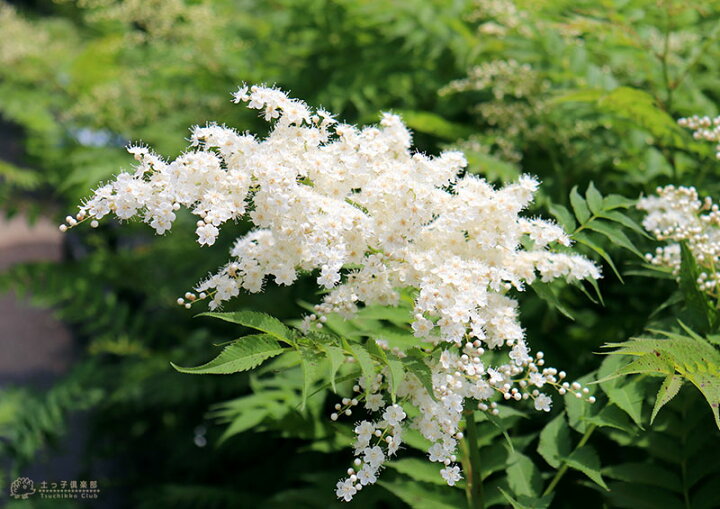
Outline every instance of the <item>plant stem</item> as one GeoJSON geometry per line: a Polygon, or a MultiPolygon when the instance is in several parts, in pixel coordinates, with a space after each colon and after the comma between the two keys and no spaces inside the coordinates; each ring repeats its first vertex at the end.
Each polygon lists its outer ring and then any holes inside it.
{"type": "MultiPolygon", "coordinates": [[[[568,469],[568,466],[565,462],[558,470],[545,490],[541,496],[546,496],[553,492],[555,488],[568,469]]],[[[596,428],[596,424],[591,424],[587,429],[577,446],[575,450],[579,449],[585,445],[596,428]]]]}
{"type": "Polygon", "coordinates": [[[464,450],[463,467],[466,477],[466,493],[468,509],[484,509],[484,492],[481,477],[479,451],[477,437],[477,430],[473,411],[465,412],[465,420],[466,424],[464,437],[462,441],[464,450]]]}

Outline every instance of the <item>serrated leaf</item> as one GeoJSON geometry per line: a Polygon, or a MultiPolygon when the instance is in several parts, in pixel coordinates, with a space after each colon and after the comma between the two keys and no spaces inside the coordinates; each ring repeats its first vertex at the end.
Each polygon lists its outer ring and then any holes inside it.
{"type": "Polygon", "coordinates": [[[598,216],[611,221],[619,223],[626,227],[647,238],[653,239],[641,226],[629,217],[621,212],[615,211],[602,211],[598,216]]]}
{"type": "Polygon", "coordinates": [[[509,460],[510,465],[507,469],[507,475],[508,483],[514,495],[519,496],[537,497],[542,489],[542,480],[539,471],[530,458],[516,451],[511,456],[509,460]]]}
{"type": "Polygon", "coordinates": [[[244,310],[246,311],[226,312],[205,312],[196,316],[205,316],[219,319],[261,331],[274,337],[279,340],[291,345],[294,345],[292,332],[279,320],[267,314],[259,312],[244,310]]]}
{"type": "Polygon", "coordinates": [[[672,400],[679,390],[682,385],[682,377],[675,375],[669,375],[663,382],[658,392],[651,416],[650,423],[652,424],[657,414],[661,408],[671,400],[672,400]]]}
{"type": "Polygon", "coordinates": [[[198,374],[230,374],[255,368],[268,358],[281,354],[284,350],[274,338],[266,334],[245,336],[225,347],[221,353],[214,359],[205,364],[195,367],[183,367],[170,363],[176,370],[183,373],[198,374]]]}
{"type": "Polygon", "coordinates": [[[631,240],[627,237],[623,231],[607,223],[596,220],[594,220],[587,223],[586,227],[591,230],[606,236],[612,243],[620,247],[622,247],[634,253],[639,257],[643,258],[642,254],[634,245],[631,240]]]}
{"type": "MultiPolygon", "coordinates": [[[[563,396],[567,415],[567,420],[570,427],[581,433],[585,433],[589,425],[587,419],[595,415],[598,411],[595,405],[591,405],[581,399],[577,398],[573,391],[569,391],[563,396]]],[[[583,386],[587,386],[592,390],[593,386],[591,384],[594,379],[594,374],[589,374],[576,380],[583,386]]]]}
{"type": "Polygon", "coordinates": [[[600,461],[596,451],[590,446],[586,445],[575,450],[566,460],[566,465],[583,473],[598,485],[608,491],[608,488],[602,477],[600,470],[600,461]]]}
{"type": "Polygon", "coordinates": [[[584,199],[580,195],[577,190],[577,186],[574,186],[571,191],[569,196],[572,208],[579,223],[582,224],[586,223],[591,216],[590,211],[584,199]]]}
{"type": "Polygon", "coordinates": [[[404,377],[405,372],[403,366],[402,361],[392,354],[387,354],[373,339],[369,339],[367,344],[367,348],[370,353],[377,358],[380,363],[387,367],[389,374],[388,386],[393,403],[396,401],[396,393],[398,388],[404,377]]]}
{"type": "Polygon", "coordinates": [[[442,465],[435,464],[430,462],[425,459],[413,458],[405,458],[385,463],[386,466],[408,476],[415,480],[447,487],[447,483],[440,474],[442,465]]]}
{"type": "Polygon", "coordinates": [[[482,448],[480,453],[481,461],[481,480],[484,480],[495,472],[506,469],[510,456],[510,452],[508,448],[504,443],[495,441],[495,442],[488,446],[482,448]]]}
{"type": "Polygon", "coordinates": [[[597,215],[602,212],[603,208],[603,198],[599,191],[594,186],[593,182],[590,182],[587,189],[585,194],[586,202],[590,210],[593,214],[597,215]]]}
{"type": "Polygon", "coordinates": [[[566,232],[572,233],[576,228],[577,224],[573,216],[567,208],[561,205],[552,203],[554,204],[550,204],[549,209],[550,213],[554,216],[560,225],[564,228],[566,232]]]}
{"type": "Polygon", "coordinates": [[[376,374],[375,365],[370,354],[363,345],[355,343],[351,345],[346,342],[346,348],[352,352],[353,356],[357,361],[360,366],[362,374],[366,382],[366,391],[369,390],[370,386],[374,383],[376,374]]]}
{"type": "Polygon", "coordinates": [[[642,428],[642,406],[644,395],[641,387],[634,380],[622,386],[602,387],[611,402],[615,404],[630,416],[630,417],[638,426],[642,428]]]}
{"type": "Polygon", "coordinates": [[[523,495],[514,498],[499,486],[498,489],[514,509],[545,509],[550,507],[554,494],[550,494],[542,497],[530,497],[523,495]]]}
{"type": "Polygon", "coordinates": [[[322,347],[325,351],[330,362],[330,381],[333,392],[337,393],[336,382],[336,376],[339,369],[345,361],[345,354],[343,349],[335,346],[326,345],[322,347]]]}
{"type": "Polygon", "coordinates": [[[706,295],[698,289],[697,282],[699,271],[696,262],[692,253],[685,243],[681,243],[681,264],[679,282],[679,287],[686,303],[686,317],[692,326],[703,332],[708,331],[713,322],[712,309],[708,302],[706,295]]]}
{"type": "MultiPolygon", "coordinates": [[[[709,404],[717,425],[720,429],[720,414],[719,410],[720,402],[720,352],[702,338],[687,337],[676,333],[657,331],[667,338],[635,338],[622,343],[611,343],[604,346],[617,349],[611,353],[618,354],[632,355],[642,358],[661,358],[672,364],[673,370],[665,374],[670,375],[676,372],[698,388],[709,404]]],[[[657,374],[657,371],[648,371],[652,374],[657,374]]]]}
{"type": "Polygon", "coordinates": [[[570,454],[572,447],[570,433],[570,429],[566,421],[564,413],[561,413],[543,428],[540,435],[537,451],[549,465],[556,469],[559,468],[563,459],[570,454]]]}
{"type": "Polygon", "coordinates": [[[603,210],[607,211],[612,210],[619,208],[628,208],[633,207],[637,204],[637,200],[631,199],[620,195],[614,194],[603,197],[603,210]]]}
{"type": "Polygon", "coordinates": [[[391,482],[387,481],[379,481],[378,484],[386,489],[391,493],[399,498],[413,509],[456,509],[459,507],[464,507],[464,497],[460,490],[450,489],[416,481],[412,481],[404,477],[395,480],[391,482]]]}
{"type": "Polygon", "coordinates": [[[603,473],[610,478],[634,484],[643,484],[668,489],[679,492],[683,491],[679,477],[675,474],[656,464],[635,462],[611,466],[603,469],[603,473]]]}
{"type": "Polygon", "coordinates": [[[389,355],[387,358],[387,365],[390,375],[390,381],[389,385],[391,396],[393,403],[396,401],[396,397],[397,391],[405,376],[405,369],[401,360],[395,356],[389,355]]]}
{"type": "Polygon", "coordinates": [[[624,283],[623,279],[616,267],[613,261],[607,252],[601,247],[591,240],[588,236],[581,232],[573,235],[574,240],[579,243],[584,245],[588,247],[594,251],[598,254],[606,261],[620,281],[620,282],[624,283]]]}
{"type": "Polygon", "coordinates": [[[615,482],[609,484],[610,491],[607,495],[612,507],[635,509],[674,509],[682,507],[687,507],[680,498],[675,496],[671,491],[649,486],[645,486],[640,484],[634,484],[615,482]]]}
{"type": "Polygon", "coordinates": [[[534,281],[530,286],[540,298],[549,304],[553,308],[557,309],[562,314],[573,321],[575,319],[570,312],[560,301],[553,291],[550,285],[538,279],[534,281]]]}
{"type": "Polygon", "coordinates": [[[432,383],[432,374],[430,369],[424,361],[420,359],[408,357],[404,357],[402,361],[407,372],[415,375],[426,390],[433,399],[436,399],[432,383]]]}
{"type": "Polygon", "coordinates": [[[253,428],[262,422],[267,416],[267,412],[262,409],[255,407],[250,411],[244,412],[234,419],[225,430],[218,441],[218,445],[224,443],[228,438],[253,428]]]}
{"type": "Polygon", "coordinates": [[[301,404],[300,407],[301,411],[305,409],[312,385],[316,378],[318,369],[318,362],[320,358],[317,352],[314,350],[306,348],[300,348],[301,365],[303,374],[303,380],[301,404]]]}
{"type": "Polygon", "coordinates": [[[437,137],[454,141],[471,136],[476,132],[475,128],[470,126],[451,122],[441,116],[434,113],[423,111],[399,110],[397,113],[401,116],[405,124],[413,130],[433,135],[437,137]]]}
{"type": "Polygon", "coordinates": [[[584,418],[585,422],[601,427],[608,427],[621,430],[631,435],[635,432],[636,429],[626,413],[613,404],[610,404],[604,408],[596,415],[584,418]]]}

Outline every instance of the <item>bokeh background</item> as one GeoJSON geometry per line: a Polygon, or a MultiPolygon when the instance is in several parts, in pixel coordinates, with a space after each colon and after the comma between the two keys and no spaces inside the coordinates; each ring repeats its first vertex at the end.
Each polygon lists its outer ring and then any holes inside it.
{"type": "MultiPolygon", "coordinates": [[[[375,123],[379,111],[398,111],[413,130],[417,149],[431,154],[452,147],[466,151],[472,171],[500,184],[528,171],[542,178],[543,190],[532,213],[547,215],[551,204],[567,204],[569,191],[592,182],[604,194],[617,193],[633,198],[668,183],[694,184],[712,194],[720,185],[713,147],[696,141],[674,123],[679,116],[716,113],[720,98],[720,8],[716,1],[584,0],[214,0],[0,0],[0,468],[0,500],[12,507],[337,507],[332,488],[349,461],[347,429],[327,421],[334,399],[322,390],[304,412],[298,409],[301,378],[296,370],[198,378],[173,371],[169,361],[188,366],[209,359],[216,344],[239,335],[237,330],[197,318],[175,304],[176,298],[225,261],[230,244],[248,225],[227,227],[215,247],[198,249],[192,240],[193,219],[181,215],[173,232],[160,238],[143,224],[122,225],[107,220],[99,229],[77,228],[62,236],[56,227],[98,183],[133,164],[124,146],[141,141],[168,158],[185,151],[189,126],[215,121],[261,134],[268,127],[252,113],[230,102],[231,94],[242,82],[275,84],[314,106],[322,105],[349,123],[375,123]],[[102,492],[95,501],[9,500],[9,483],[21,474],[37,481],[96,480],[102,492]]],[[[597,252],[586,251],[604,265],[603,306],[576,290],[553,290],[574,321],[532,293],[522,299],[523,320],[534,343],[577,377],[598,367],[600,360],[594,353],[603,342],[626,339],[662,317],[652,313],[672,294],[673,284],[631,274],[638,258],[599,239],[629,283],[625,285],[597,252]]],[[[657,497],[634,503],[631,495],[661,489],[617,474],[614,495],[601,494],[578,478],[564,485],[556,507],[588,506],[658,507],[657,497]]],[[[357,507],[442,507],[426,495],[441,489],[431,484],[422,489],[395,470],[385,482],[355,499],[357,507]]],[[[289,320],[302,316],[304,303],[318,300],[311,279],[290,288],[268,287],[264,294],[238,297],[229,307],[258,309],[289,320]]],[[[674,462],[661,452],[649,457],[645,443],[677,439],[672,424],[633,438],[598,437],[603,463],[629,458],[654,465],[674,462]]],[[[538,436],[542,418],[510,419],[523,447],[538,436]]],[[[699,411],[691,433],[714,433],[710,413],[699,411]]],[[[691,507],[718,507],[720,502],[707,495],[691,507]]],[[[684,405],[694,409],[698,397],[688,392],[684,405]]]]}

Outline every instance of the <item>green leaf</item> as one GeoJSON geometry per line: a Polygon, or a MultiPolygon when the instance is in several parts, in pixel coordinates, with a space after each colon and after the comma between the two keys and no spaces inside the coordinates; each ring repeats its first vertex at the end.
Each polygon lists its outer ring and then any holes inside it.
{"type": "Polygon", "coordinates": [[[657,414],[661,408],[671,400],[672,400],[682,386],[682,377],[673,374],[667,376],[663,382],[658,392],[651,416],[650,423],[652,424],[657,414]]]}
{"type": "Polygon", "coordinates": [[[362,374],[366,382],[366,391],[369,390],[370,386],[374,383],[376,374],[375,365],[370,354],[363,345],[355,343],[351,345],[345,341],[346,348],[352,352],[353,356],[357,361],[360,366],[362,374]]]}
{"type": "Polygon", "coordinates": [[[22,168],[3,160],[0,160],[0,176],[5,181],[2,183],[6,183],[21,189],[29,190],[37,188],[40,184],[41,180],[39,173],[28,169],[22,168]]]}
{"type": "Polygon", "coordinates": [[[436,136],[445,139],[453,141],[471,136],[476,133],[475,127],[454,123],[449,121],[439,115],[430,112],[422,111],[399,110],[397,112],[402,118],[406,126],[416,131],[436,136]]]}
{"type": "Polygon", "coordinates": [[[279,340],[291,345],[295,345],[292,332],[279,320],[271,316],[264,313],[253,311],[238,311],[234,312],[210,312],[202,313],[196,316],[205,316],[219,319],[261,331],[274,337],[279,340]]]}
{"type": "Polygon", "coordinates": [[[602,363],[598,372],[598,382],[602,390],[607,395],[609,400],[629,415],[636,425],[642,428],[642,405],[644,398],[644,392],[642,386],[635,380],[631,380],[623,385],[620,384],[618,378],[614,377],[615,373],[626,363],[621,357],[608,356],[602,363]]]}
{"type": "Polygon", "coordinates": [[[510,455],[510,452],[505,443],[496,441],[490,445],[482,448],[480,452],[481,462],[481,478],[483,481],[488,477],[497,471],[504,470],[507,466],[510,455]]]}
{"type": "Polygon", "coordinates": [[[399,472],[408,476],[417,481],[427,482],[441,486],[447,487],[447,484],[440,474],[442,465],[435,464],[430,462],[425,459],[413,458],[405,458],[386,463],[385,466],[389,467],[399,472]]]}
{"type": "Polygon", "coordinates": [[[623,279],[616,267],[613,261],[607,252],[593,241],[586,235],[582,231],[573,235],[574,240],[581,244],[585,245],[597,253],[606,261],[620,281],[624,283],[623,279]]]}
{"type": "Polygon", "coordinates": [[[509,485],[513,492],[517,496],[523,496],[534,497],[538,496],[542,488],[542,480],[539,471],[532,461],[526,456],[516,451],[510,458],[510,465],[507,470],[507,476],[509,485]]]}
{"type": "Polygon", "coordinates": [[[631,435],[635,433],[636,429],[626,413],[614,404],[610,404],[604,408],[596,415],[584,418],[587,423],[593,424],[600,427],[607,427],[621,430],[631,435]]]}
{"type": "Polygon", "coordinates": [[[404,357],[402,361],[407,372],[415,375],[426,390],[433,399],[436,399],[432,383],[432,374],[430,369],[424,361],[420,359],[409,357],[404,357]]]}
{"type": "Polygon", "coordinates": [[[333,392],[337,393],[336,382],[336,376],[339,369],[345,361],[345,354],[342,348],[336,347],[337,346],[324,345],[323,348],[327,355],[330,362],[330,379],[333,392]]]}
{"type": "Polygon", "coordinates": [[[520,175],[520,169],[515,165],[493,156],[482,152],[469,150],[465,147],[463,150],[468,161],[468,172],[475,174],[479,174],[491,181],[495,181],[510,182],[516,180],[520,175]]]}
{"type": "Polygon", "coordinates": [[[580,224],[586,223],[591,216],[590,211],[584,199],[580,195],[577,190],[577,186],[574,186],[570,193],[570,199],[571,205],[576,216],[580,224]]]}
{"type": "Polygon", "coordinates": [[[630,417],[638,426],[642,428],[642,405],[644,398],[644,393],[641,386],[637,383],[632,381],[622,386],[613,386],[605,387],[601,386],[611,402],[615,404],[630,416],[630,417]]]}
{"type": "MultiPolygon", "coordinates": [[[[634,338],[628,341],[620,343],[611,343],[603,346],[617,349],[610,353],[636,356],[642,358],[661,359],[671,365],[666,375],[678,374],[698,388],[709,404],[717,425],[720,429],[720,416],[718,407],[720,406],[720,352],[713,346],[702,338],[698,337],[689,337],[674,333],[659,331],[655,332],[662,334],[667,338],[634,338]]],[[[657,366],[654,362],[648,361],[643,364],[633,364],[639,366],[648,365],[648,374],[657,374],[657,366]]],[[[611,374],[618,370],[612,370],[607,373],[611,374]]]]}
{"type": "Polygon", "coordinates": [[[536,279],[530,286],[540,298],[549,304],[553,308],[557,309],[562,314],[573,321],[575,319],[570,312],[560,301],[553,291],[549,283],[545,283],[538,279],[536,279]]]}
{"type": "MultiPolygon", "coordinates": [[[[610,491],[607,495],[611,507],[635,509],[674,509],[683,507],[687,507],[680,498],[675,496],[671,491],[635,483],[631,484],[627,483],[614,482],[609,485],[610,491]]],[[[696,507],[692,505],[688,507],[696,507]]]]}
{"type": "Polygon", "coordinates": [[[550,213],[556,218],[558,222],[566,231],[571,233],[577,228],[577,224],[573,216],[567,208],[561,205],[552,203],[554,204],[550,204],[549,209],[550,213]]]}
{"type": "Polygon", "coordinates": [[[389,385],[391,396],[393,403],[396,401],[396,395],[399,387],[405,376],[405,369],[401,360],[393,355],[388,355],[387,360],[387,364],[390,376],[390,381],[389,385]]]}
{"type": "Polygon", "coordinates": [[[598,215],[602,212],[603,208],[603,198],[599,191],[594,186],[593,182],[590,182],[586,191],[585,197],[588,206],[590,210],[593,214],[598,215]]]}
{"type": "Polygon", "coordinates": [[[274,338],[266,334],[252,335],[241,338],[224,348],[222,352],[213,360],[203,365],[195,367],[183,367],[170,363],[178,372],[194,374],[229,374],[253,369],[269,358],[281,354],[284,350],[274,338]]]}
{"type": "Polygon", "coordinates": [[[614,244],[620,247],[622,247],[632,252],[638,256],[644,259],[642,254],[634,245],[630,239],[626,236],[624,232],[606,223],[597,220],[593,220],[586,224],[587,228],[605,236],[614,244]]]}
{"type": "Polygon", "coordinates": [[[267,416],[267,412],[259,408],[253,408],[252,411],[243,412],[243,413],[233,420],[220,437],[218,445],[220,445],[233,436],[253,428],[262,422],[267,416]]]}
{"type": "Polygon", "coordinates": [[[540,435],[537,451],[547,462],[551,466],[556,469],[560,467],[563,459],[570,454],[572,447],[570,433],[570,429],[567,424],[564,413],[561,413],[544,427],[540,435]]]}
{"type": "Polygon", "coordinates": [[[628,208],[636,206],[637,200],[631,199],[623,196],[615,194],[611,194],[603,198],[603,204],[602,208],[605,211],[613,210],[619,208],[628,208]]]}
{"type": "Polygon", "coordinates": [[[464,497],[461,491],[447,488],[410,480],[406,478],[401,478],[391,481],[379,481],[378,484],[399,498],[413,509],[456,509],[459,507],[464,507],[464,497]]]}
{"type": "Polygon", "coordinates": [[[597,215],[600,217],[621,224],[626,227],[647,238],[652,239],[652,237],[637,223],[629,217],[621,212],[615,211],[602,211],[597,215]]]}
{"type": "Polygon", "coordinates": [[[701,292],[697,285],[697,280],[700,272],[692,253],[685,243],[681,243],[681,267],[680,272],[679,287],[686,303],[686,316],[691,326],[706,333],[710,328],[713,322],[712,309],[705,294],[701,292]]]}
{"type": "Polygon", "coordinates": [[[672,490],[678,492],[682,492],[682,486],[679,477],[675,474],[655,464],[647,463],[633,462],[607,467],[603,469],[603,473],[608,477],[634,484],[644,484],[672,490]]]}
{"type": "Polygon", "coordinates": [[[600,470],[600,461],[596,451],[590,446],[586,445],[575,450],[566,460],[566,465],[583,473],[598,485],[608,491],[608,488],[602,477],[600,470]]]}
{"type": "Polygon", "coordinates": [[[509,502],[514,509],[545,509],[550,507],[554,494],[552,493],[542,497],[531,496],[533,497],[522,495],[517,497],[517,500],[500,487],[497,487],[507,501],[509,502]]]}
{"type": "Polygon", "coordinates": [[[313,383],[317,376],[318,364],[320,357],[316,351],[308,348],[302,348],[300,351],[301,363],[303,375],[302,397],[301,402],[300,409],[304,411],[313,383]]]}

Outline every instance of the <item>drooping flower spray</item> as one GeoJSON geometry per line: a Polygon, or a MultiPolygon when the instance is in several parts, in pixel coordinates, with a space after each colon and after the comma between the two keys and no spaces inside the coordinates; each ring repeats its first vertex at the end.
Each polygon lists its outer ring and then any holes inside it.
{"type": "Polygon", "coordinates": [[[385,460],[399,451],[405,427],[414,425],[431,443],[428,459],[444,464],[440,474],[451,486],[461,478],[456,454],[465,409],[497,413],[496,394],[507,400],[531,400],[536,410],[550,411],[551,398],[541,390],[573,391],[580,399],[595,400],[578,384],[564,381],[565,373],[545,366],[542,351],[531,354],[511,291],[522,291],[534,281],[598,279],[601,273],[589,259],[555,247],[571,245],[568,235],[556,223],[520,215],[532,200],[539,182],[525,175],[515,183],[498,189],[476,175],[462,174],[467,162],[460,152],[444,152],[435,158],[411,151],[411,134],[397,115],[384,114],[379,126],[359,128],[337,122],[329,112],[312,109],[274,88],[242,86],[234,96],[274,124],[264,140],[217,124],[193,128],[189,151],[169,162],[141,146],[129,149],[139,163],[133,173],[122,173],[98,190],[61,229],[89,220],[94,225],[110,212],[123,221],[137,216],[161,234],[171,229],[177,210],[184,206],[198,217],[196,233],[199,245],[213,245],[223,223],[247,216],[256,228],[235,241],[228,264],[177,301],[184,306],[207,299],[212,310],[242,291],[261,292],[269,277],[278,285],[292,285],[300,271],[315,271],[318,284],[329,291],[302,324],[305,331],[321,328],[331,312],[350,317],[364,305],[396,306],[403,290],[414,296],[412,328],[419,348],[433,347],[435,354],[420,360],[431,373],[431,388],[409,373],[396,388],[396,402],[387,397],[391,374],[382,370],[374,380],[361,378],[354,388],[358,396],[344,399],[330,418],[337,419],[361,403],[378,418],[356,423],[355,464],[337,486],[337,497],[349,501],[359,489],[375,482],[385,460]],[[490,361],[487,352],[507,348],[505,362],[490,361]],[[408,419],[409,405],[419,410],[415,419],[408,419]]]}

